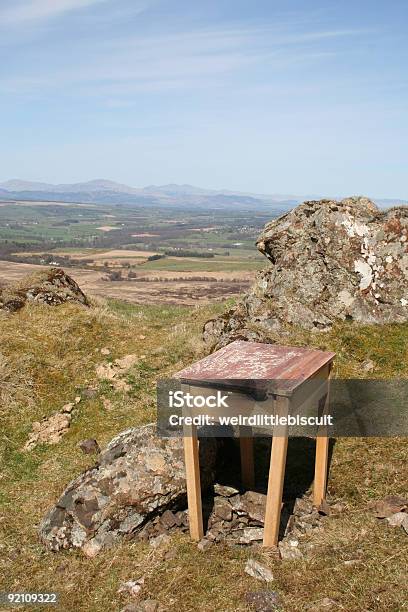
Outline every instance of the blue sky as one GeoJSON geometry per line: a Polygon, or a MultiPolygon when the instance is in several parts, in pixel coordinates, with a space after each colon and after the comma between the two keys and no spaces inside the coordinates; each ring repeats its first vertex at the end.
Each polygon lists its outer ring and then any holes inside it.
{"type": "Polygon", "coordinates": [[[103,177],[137,186],[175,182],[264,193],[282,193],[336,195],[363,193],[371,196],[408,198],[408,44],[407,40],[408,10],[407,0],[280,0],[195,0],[0,0],[0,140],[0,180],[15,178],[55,182],[71,182],[103,177]]]}

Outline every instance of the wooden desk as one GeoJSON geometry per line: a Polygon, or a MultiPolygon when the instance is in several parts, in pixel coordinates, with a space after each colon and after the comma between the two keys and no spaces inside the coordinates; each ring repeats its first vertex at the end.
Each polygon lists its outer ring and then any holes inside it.
{"type": "MultiPolygon", "coordinates": [[[[243,394],[254,397],[270,397],[274,404],[274,413],[283,416],[289,414],[293,404],[304,399],[308,381],[321,378],[324,383],[319,400],[323,400],[322,410],[327,411],[329,399],[329,382],[334,353],[299,347],[291,347],[243,341],[236,341],[173,375],[192,390],[206,388],[228,390],[241,398],[243,394]]],[[[280,427],[273,435],[268,484],[263,542],[263,546],[276,546],[278,542],[281,509],[288,439],[287,428],[280,427]]],[[[197,429],[191,425],[184,439],[187,490],[191,538],[198,541],[204,536],[202,511],[197,429]]],[[[314,503],[317,507],[325,499],[328,461],[328,437],[320,434],[316,439],[314,503]]],[[[253,440],[249,431],[242,430],[240,434],[241,467],[243,484],[247,489],[254,486],[253,440]]],[[[311,397],[309,401],[315,401],[316,397],[311,397]]]]}

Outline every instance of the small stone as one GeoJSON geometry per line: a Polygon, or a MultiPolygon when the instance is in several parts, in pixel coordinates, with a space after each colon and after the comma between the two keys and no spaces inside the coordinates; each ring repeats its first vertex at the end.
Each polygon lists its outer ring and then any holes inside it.
{"type": "Polygon", "coordinates": [[[251,608],[257,612],[274,612],[279,609],[280,599],[278,593],[273,591],[268,591],[264,591],[252,592],[246,593],[245,599],[250,608],[251,608]]]}
{"type": "Polygon", "coordinates": [[[283,541],[279,542],[279,550],[281,559],[285,560],[298,559],[303,558],[304,556],[301,550],[297,547],[298,543],[295,539],[293,542],[297,542],[297,545],[292,545],[289,540],[288,542],[283,541]]]}
{"type": "Polygon", "coordinates": [[[204,552],[213,546],[213,541],[204,538],[198,542],[197,547],[201,552],[204,552]]]}
{"type": "Polygon", "coordinates": [[[106,356],[111,354],[110,353],[111,351],[106,347],[102,348],[101,347],[100,352],[101,354],[106,356]]]}
{"type": "Polygon", "coordinates": [[[99,454],[100,452],[100,448],[96,440],[97,439],[85,439],[78,442],[77,446],[81,449],[84,454],[94,454],[92,453],[99,454]]]}
{"type": "Polygon", "coordinates": [[[101,550],[102,550],[103,546],[102,542],[96,538],[92,538],[92,539],[86,542],[85,543],[82,547],[82,551],[85,555],[85,556],[89,558],[93,558],[97,556],[101,550]]]}
{"type": "Polygon", "coordinates": [[[330,515],[331,514],[331,510],[329,505],[326,500],[322,500],[322,501],[318,507],[317,509],[319,513],[320,514],[326,516],[330,515]]]}
{"type": "Polygon", "coordinates": [[[188,527],[189,525],[188,511],[184,510],[182,511],[178,511],[175,516],[176,516],[178,523],[179,527],[180,526],[188,527]]]}
{"type": "Polygon", "coordinates": [[[384,499],[369,503],[368,506],[369,508],[377,518],[385,518],[389,517],[394,514],[408,509],[408,499],[404,498],[400,496],[392,495],[388,495],[384,499]]]}
{"type": "Polygon", "coordinates": [[[224,520],[228,521],[232,519],[232,509],[230,504],[227,499],[223,497],[218,497],[220,498],[215,498],[214,503],[214,514],[220,518],[224,520]]]}
{"type": "Polygon", "coordinates": [[[75,402],[75,404],[79,404],[81,400],[81,397],[80,396],[76,396],[74,400],[75,402]]]}
{"type": "Polygon", "coordinates": [[[361,369],[365,372],[371,372],[375,369],[375,365],[373,361],[370,359],[366,360],[361,364],[361,369]]]}
{"type": "Polygon", "coordinates": [[[255,527],[247,527],[249,528],[244,528],[242,537],[240,538],[239,542],[243,544],[249,544],[255,541],[263,541],[264,530],[263,528],[255,527]]]}
{"type": "Polygon", "coordinates": [[[401,525],[405,532],[408,534],[408,514],[407,514],[404,520],[401,525]]]}
{"type": "Polygon", "coordinates": [[[71,402],[64,405],[61,410],[62,413],[71,413],[74,408],[75,404],[71,402]]]}
{"type": "Polygon", "coordinates": [[[335,514],[340,514],[346,511],[347,507],[343,502],[336,502],[335,504],[331,505],[331,512],[335,514]]]}
{"type": "Polygon", "coordinates": [[[295,527],[296,522],[295,520],[295,516],[291,514],[287,522],[284,535],[287,536],[295,527]]]}
{"type": "Polygon", "coordinates": [[[169,529],[178,524],[178,521],[176,517],[172,511],[168,510],[167,510],[161,515],[160,519],[160,523],[167,529],[169,529]]]}
{"type": "Polygon", "coordinates": [[[120,594],[123,593],[127,593],[133,597],[137,597],[141,590],[144,583],[144,579],[143,577],[135,581],[133,580],[122,582],[117,592],[120,594]]]}
{"type": "Polygon", "coordinates": [[[296,516],[301,516],[305,514],[310,514],[313,510],[313,506],[312,501],[308,498],[296,498],[296,499],[293,510],[293,514],[296,516]]]}
{"type": "Polygon", "coordinates": [[[407,513],[403,512],[398,512],[386,518],[387,521],[391,527],[398,527],[402,526],[405,520],[408,516],[407,513]]]}
{"type": "Polygon", "coordinates": [[[262,581],[269,582],[273,581],[274,579],[273,575],[270,569],[266,567],[254,559],[249,559],[245,566],[245,572],[251,576],[257,579],[262,581]]]}
{"type": "Polygon", "coordinates": [[[140,341],[141,340],[147,339],[146,338],[146,336],[141,334],[139,336],[140,341]]]}
{"type": "Polygon", "coordinates": [[[168,544],[171,540],[171,539],[168,535],[163,533],[151,539],[149,543],[151,547],[155,549],[165,544],[168,544]]]}
{"type": "Polygon", "coordinates": [[[252,491],[248,491],[237,498],[232,498],[231,502],[235,510],[246,513],[254,521],[263,524],[265,515],[266,499],[266,495],[252,491]]]}
{"type": "Polygon", "coordinates": [[[238,490],[233,487],[216,483],[214,486],[214,491],[216,495],[219,495],[223,497],[231,497],[238,494],[239,492],[238,490]]]}

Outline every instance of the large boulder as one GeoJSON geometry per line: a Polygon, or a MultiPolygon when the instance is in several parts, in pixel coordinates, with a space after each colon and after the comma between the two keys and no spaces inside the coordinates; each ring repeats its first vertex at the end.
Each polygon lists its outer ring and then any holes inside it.
{"type": "MultiPolygon", "coordinates": [[[[89,556],[94,556],[102,548],[110,545],[124,536],[133,537],[151,520],[168,509],[174,510],[186,508],[186,491],[183,444],[182,438],[161,439],[156,434],[156,425],[150,424],[145,426],[126,430],[114,438],[100,455],[98,465],[86,471],[69,484],[56,504],[47,514],[40,525],[40,539],[52,550],[75,547],[80,548],[89,556]]],[[[206,488],[213,483],[217,446],[215,438],[200,438],[200,458],[202,487],[206,488]]]]}
{"type": "Polygon", "coordinates": [[[27,301],[30,302],[41,303],[53,306],[68,302],[75,302],[87,306],[89,305],[88,299],[75,281],[60,268],[48,268],[34,273],[25,277],[15,284],[0,288],[0,309],[12,312],[16,311],[23,307],[27,301]]]}
{"type": "Polygon", "coordinates": [[[223,315],[206,323],[204,330],[204,340],[215,349],[237,339],[266,340],[271,332],[283,333],[292,325],[309,329],[328,329],[335,321],[347,319],[366,324],[408,321],[408,207],[397,207],[385,212],[379,210],[373,202],[363,197],[340,200],[306,201],[290,212],[268,223],[257,241],[258,249],[268,258],[270,265],[258,274],[254,286],[235,307],[223,315]]]}

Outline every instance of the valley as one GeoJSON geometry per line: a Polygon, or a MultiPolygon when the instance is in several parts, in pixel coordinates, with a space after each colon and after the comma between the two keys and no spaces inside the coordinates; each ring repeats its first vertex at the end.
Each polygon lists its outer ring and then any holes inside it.
{"type": "Polygon", "coordinates": [[[192,305],[236,297],[249,288],[256,272],[265,265],[264,257],[258,253],[255,243],[258,234],[273,213],[253,210],[232,210],[198,208],[188,211],[178,208],[138,207],[133,205],[83,204],[60,202],[37,202],[19,201],[0,203],[0,281],[4,284],[15,281],[39,266],[63,267],[91,295],[122,299],[131,303],[192,305]]]}

